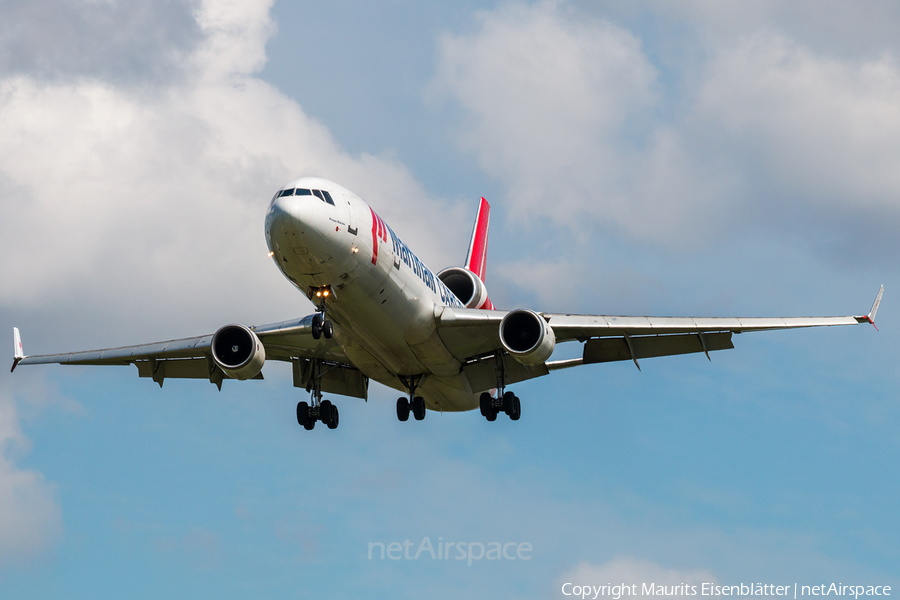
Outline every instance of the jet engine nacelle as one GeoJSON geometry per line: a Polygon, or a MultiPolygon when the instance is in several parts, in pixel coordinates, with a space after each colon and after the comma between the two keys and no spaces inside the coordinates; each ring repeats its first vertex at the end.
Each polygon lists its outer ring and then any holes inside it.
{"type": "Polygon", "coordinates": [[[519,309],[510,312],[502,319],[499,330],[500,340],[505,350],[517,361],[525,365],[535,365],[544,363],[551,355],[555,347],[555,334],[547,321],[535,312],[527,309],[519,309]]]}
{"type": "Polygon", "coordinates": [[[231,378],[240,380],[251,379],[259,374],[265,362],[265,350],[263,344],[253,331],[243,325],[231,324],[221,328],[212,336],[211,349],[214,362],[231,378]]]}
{"type": "Polygon", "coordinates": [[[450,267],[438,273],[438,277],[454,294],[467,308],[481,308],[488,300],[488,293],[486,287],[480,278],[471,271],[462,267],[450,267]]]}

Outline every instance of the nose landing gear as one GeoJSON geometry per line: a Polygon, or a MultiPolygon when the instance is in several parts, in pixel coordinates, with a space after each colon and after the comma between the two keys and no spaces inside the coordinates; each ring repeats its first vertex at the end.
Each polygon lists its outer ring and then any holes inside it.
{"type": "Polygon", "coordinates": [[[311,327],[311,333],[314,339],[318,340],[323,336],[327,339],[331,339],[333,336],[333,325],[330,320],[326,320],[324,314],[325,309],[323,306],[322,312],[316,313],[313,317],[313,321],[311,327]]]}
{"type": "Polygon", "coordinates": [[[316,304],[318,312],[314,315],[311,327],[311,332],[314,339],[318,340],[323,336],[327,339],[331,339],[334,331],[332,322],[325,317],[327,310],[326,301],[334,296],[331,286],[323,286],[321,287],[310,287],[308,291],[308,297],[316,304]]]}

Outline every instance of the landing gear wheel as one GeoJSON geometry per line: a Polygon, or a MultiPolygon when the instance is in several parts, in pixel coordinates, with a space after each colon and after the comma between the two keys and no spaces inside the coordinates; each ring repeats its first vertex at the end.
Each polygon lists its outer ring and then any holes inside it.
{"type": "Polygon", "coordinates": [[[520,419],[521,413],[521,408],[520,399],[516,396],[514,396],[512,402],[512,410],[507,413],[512,421],[516,421],[520,419]]]}
{"type": "Polygon", "coordinates": [[[397,416],[399,420],[404,422],[409,419],[410,411],[410,404],[407,398],[402,397],[398,399],[396,407],[397,412],[397,416]]]}
{"type": "Polygon", "coordinates": [[[412,403],[412,409],[415,419],[420,421],[424,419],[426,412],[426,408],[424,398],[420,397],[415,397],[412,403]]]}
{"type": "Polygon", "coordinates": [[[319,419],[330,429],[336,429],[339,422],[339,415],[337,407],[332,404],[328,399],[321,402],[319,409],[319,419]]]}
{"type": "Polygon", "coordinates": [[[324,400],[320,403],[319,410],[319,420],[323,422],[323,424],[330,426],[332,419],[332,414],[335,408],[332,403],[328,400],[324,400]]]}
{"type": "Polygon", "coordinates": [[[322,333],[326,339],[331,339],[333,336],[333,326],[332,321],[326,320],[322,326],[322,333]]]}
{"type": "Polygon", "coordinates": [[[516,397],[514,393],[510,391],[508,391],[503,394],[502,399],[502,411],[508,415],[512,414],[514,400],[516,397]]]}
{"type": "Polygon", "coordinates": [[[486,415],[485,416],[488,421],[495,421],[498,413],[491,409],[491,411],[486,415]]]}
{"type": "MultiPolygon", "coordinates": [[[[321,337],[324,332],[324,325],[326,322],[323,313],[317,313],[312,316],[311,331],[313,338],[317,340],[321,338],[321,337]]],[[[329,335],[326,335],[326,339],[330,337],[329,335]]]]}
{"type": "Polygon", "coordinates": [[[483,392],[480,396],[480,411],[482,415],[486,417],[492,410],[491,404],[493,399],[489,392],[483,392]]]}
{"type": "Polygon", "coordinates": [[[331,413],[327,422],[326,420],[326,424],[329,429],[337,429],[339,422],[339,412],[337,406],[331,406],[331,413]]]}
{"type": "Polygon", "coordinates": [[[307,402],[298,402],[296,412],[298,424],[305,427],[309,421],[309,406],[307,402]]]}

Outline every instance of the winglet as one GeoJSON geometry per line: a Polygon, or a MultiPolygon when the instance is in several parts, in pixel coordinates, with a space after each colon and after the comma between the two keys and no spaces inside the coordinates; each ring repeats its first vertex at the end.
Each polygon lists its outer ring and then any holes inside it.
{"type": "Polygon", "coordinates": [[[20,333],[18,328],[14,327],[13,329],[14,333],[14,361],[11,370],[12,373],[19,362],[24,356],[20,333]]]}
{"type": "MultiPolygon", "coordinates": [[[[866,320],[874,326],[875,326],[874,320],[881,301],[884,289],[882,284],[878,293],[870,311],[866,317],[866,320]]],[[[876,328],[877,331],[877,325],[876,328]]]]}

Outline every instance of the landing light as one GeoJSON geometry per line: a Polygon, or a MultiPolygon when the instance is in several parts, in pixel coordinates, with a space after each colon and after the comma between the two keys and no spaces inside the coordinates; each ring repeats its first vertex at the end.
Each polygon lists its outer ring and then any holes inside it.
{"type": "Polygon", "coordinates": [[[325,290],[323,293],[326,298],[329,294],[328,290],[325,290]]]}
{"type": "Polygon", "coordinates": [[[356,253],[358,252],[358,248],[357,247],[353,247],[352,249],[352,253],[356,253]]]}
{"type": "Polygon", "coordinates": [[[274,251],[270,251],[268,254],[269,258],[270,257],[274,256],[274,251]]]}

